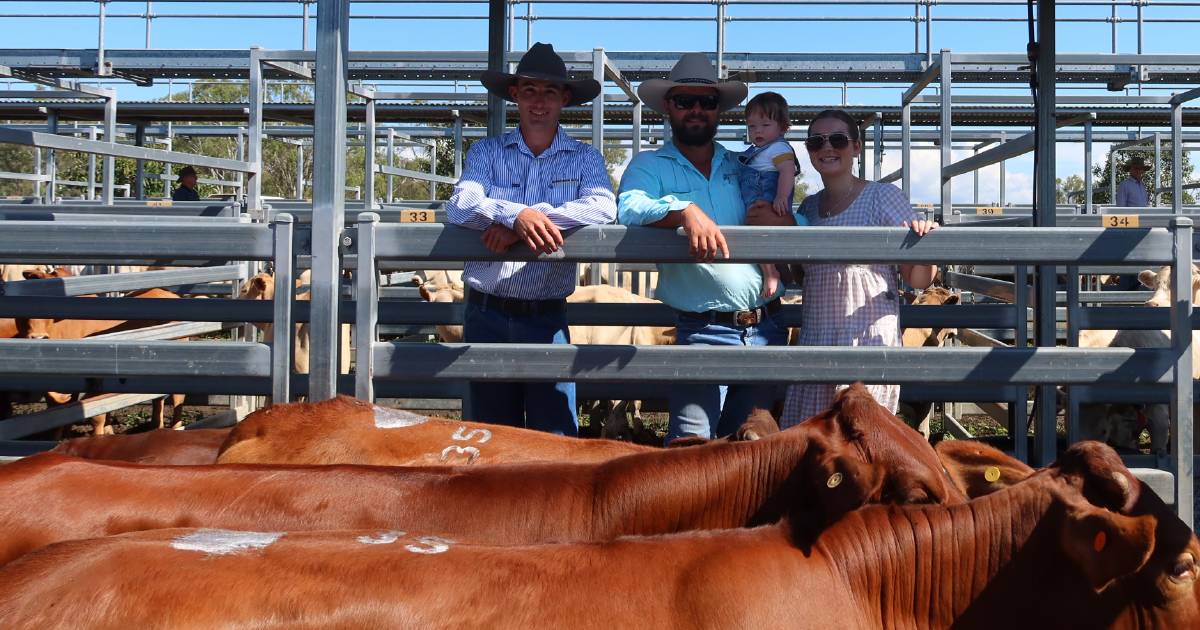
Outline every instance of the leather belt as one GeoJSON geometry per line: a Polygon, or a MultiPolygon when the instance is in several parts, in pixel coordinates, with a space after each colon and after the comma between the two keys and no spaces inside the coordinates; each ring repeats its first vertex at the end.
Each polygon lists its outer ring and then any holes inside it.
{"type": "Polygon", "coordinates": [[[678,311],[680,317],[699,320],[731,327],[746,327],[756,325],[764,321],[767,317],[775,315],[782,308],[781,300],[777,298],[771,302],[754,309],[729,312],[723,311],[692,312],[678,311]]]}
{"type": "Polygon", "coordinates": [[[548,314],[561,314],[565,309],[565,299],[540,300],[530,300],[499,297],[475,290],[468,290],[467,295],[467,301],[483,309],[498,311],[510,316],[536,316],[548,314]]]}

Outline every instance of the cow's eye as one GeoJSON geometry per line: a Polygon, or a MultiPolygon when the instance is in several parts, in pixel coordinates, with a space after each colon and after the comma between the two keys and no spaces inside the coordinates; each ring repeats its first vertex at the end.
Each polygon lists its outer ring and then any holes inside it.
{"type": "Polygon", "coordinates": [[[1171,579],[1177,581],[1193,581],[1196,577],[1196,564],[1194,556],[1190,553],[1182,553],[1176,560],[1172,567],[1170,574],[1171,579]]]}

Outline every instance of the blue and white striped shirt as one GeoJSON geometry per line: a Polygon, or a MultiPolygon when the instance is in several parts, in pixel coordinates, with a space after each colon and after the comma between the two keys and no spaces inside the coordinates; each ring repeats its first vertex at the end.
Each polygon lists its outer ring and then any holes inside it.
{"type": "MultiPolygon", "coordinates": [[[[543,213],[559,228],[564,230],[592,224],[611,224],[616,218],[615,199],[602,154],[595,148],[569,137],[560,126],[549,148],[536,157],[528,148],[519,129],[474,143],[467,154],[462,175],[445,207],[450,223],[483,231],[495,222],[511,229],[518,213],[528,207],[543,213]]],[[[473,289],[500,297],[536,300],[565,298],[575,290],[577,264],[564,262],[508,262],[469,262],[464,265],[464,282],[473,289]]]]}

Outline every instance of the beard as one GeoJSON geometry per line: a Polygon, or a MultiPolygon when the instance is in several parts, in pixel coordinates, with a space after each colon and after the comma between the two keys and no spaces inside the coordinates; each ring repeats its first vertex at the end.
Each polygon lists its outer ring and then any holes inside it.
{"type": "Polygon", "coordinates": [[[709,124],[706,119],[691,117],[677,122],[672,119],[671,124],[674,141],[680,144],[691,146],[702,146],[711,142],[715,137],[717,126],[716,122],[709,124]],[[688,122],[699,122],[703,125],[698,128],[689,128],[688,122]]]}

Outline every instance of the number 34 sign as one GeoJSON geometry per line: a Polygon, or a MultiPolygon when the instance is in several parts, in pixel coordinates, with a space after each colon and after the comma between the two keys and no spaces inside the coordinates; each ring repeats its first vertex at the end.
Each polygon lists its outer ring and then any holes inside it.
{"type": "Polygon", "coordinates": [[[1135,228],[1139,227],[1139,216],[1126,214],[1109,214],[1102,217],[1102,226],[1106,228],[1135,228]]]}

